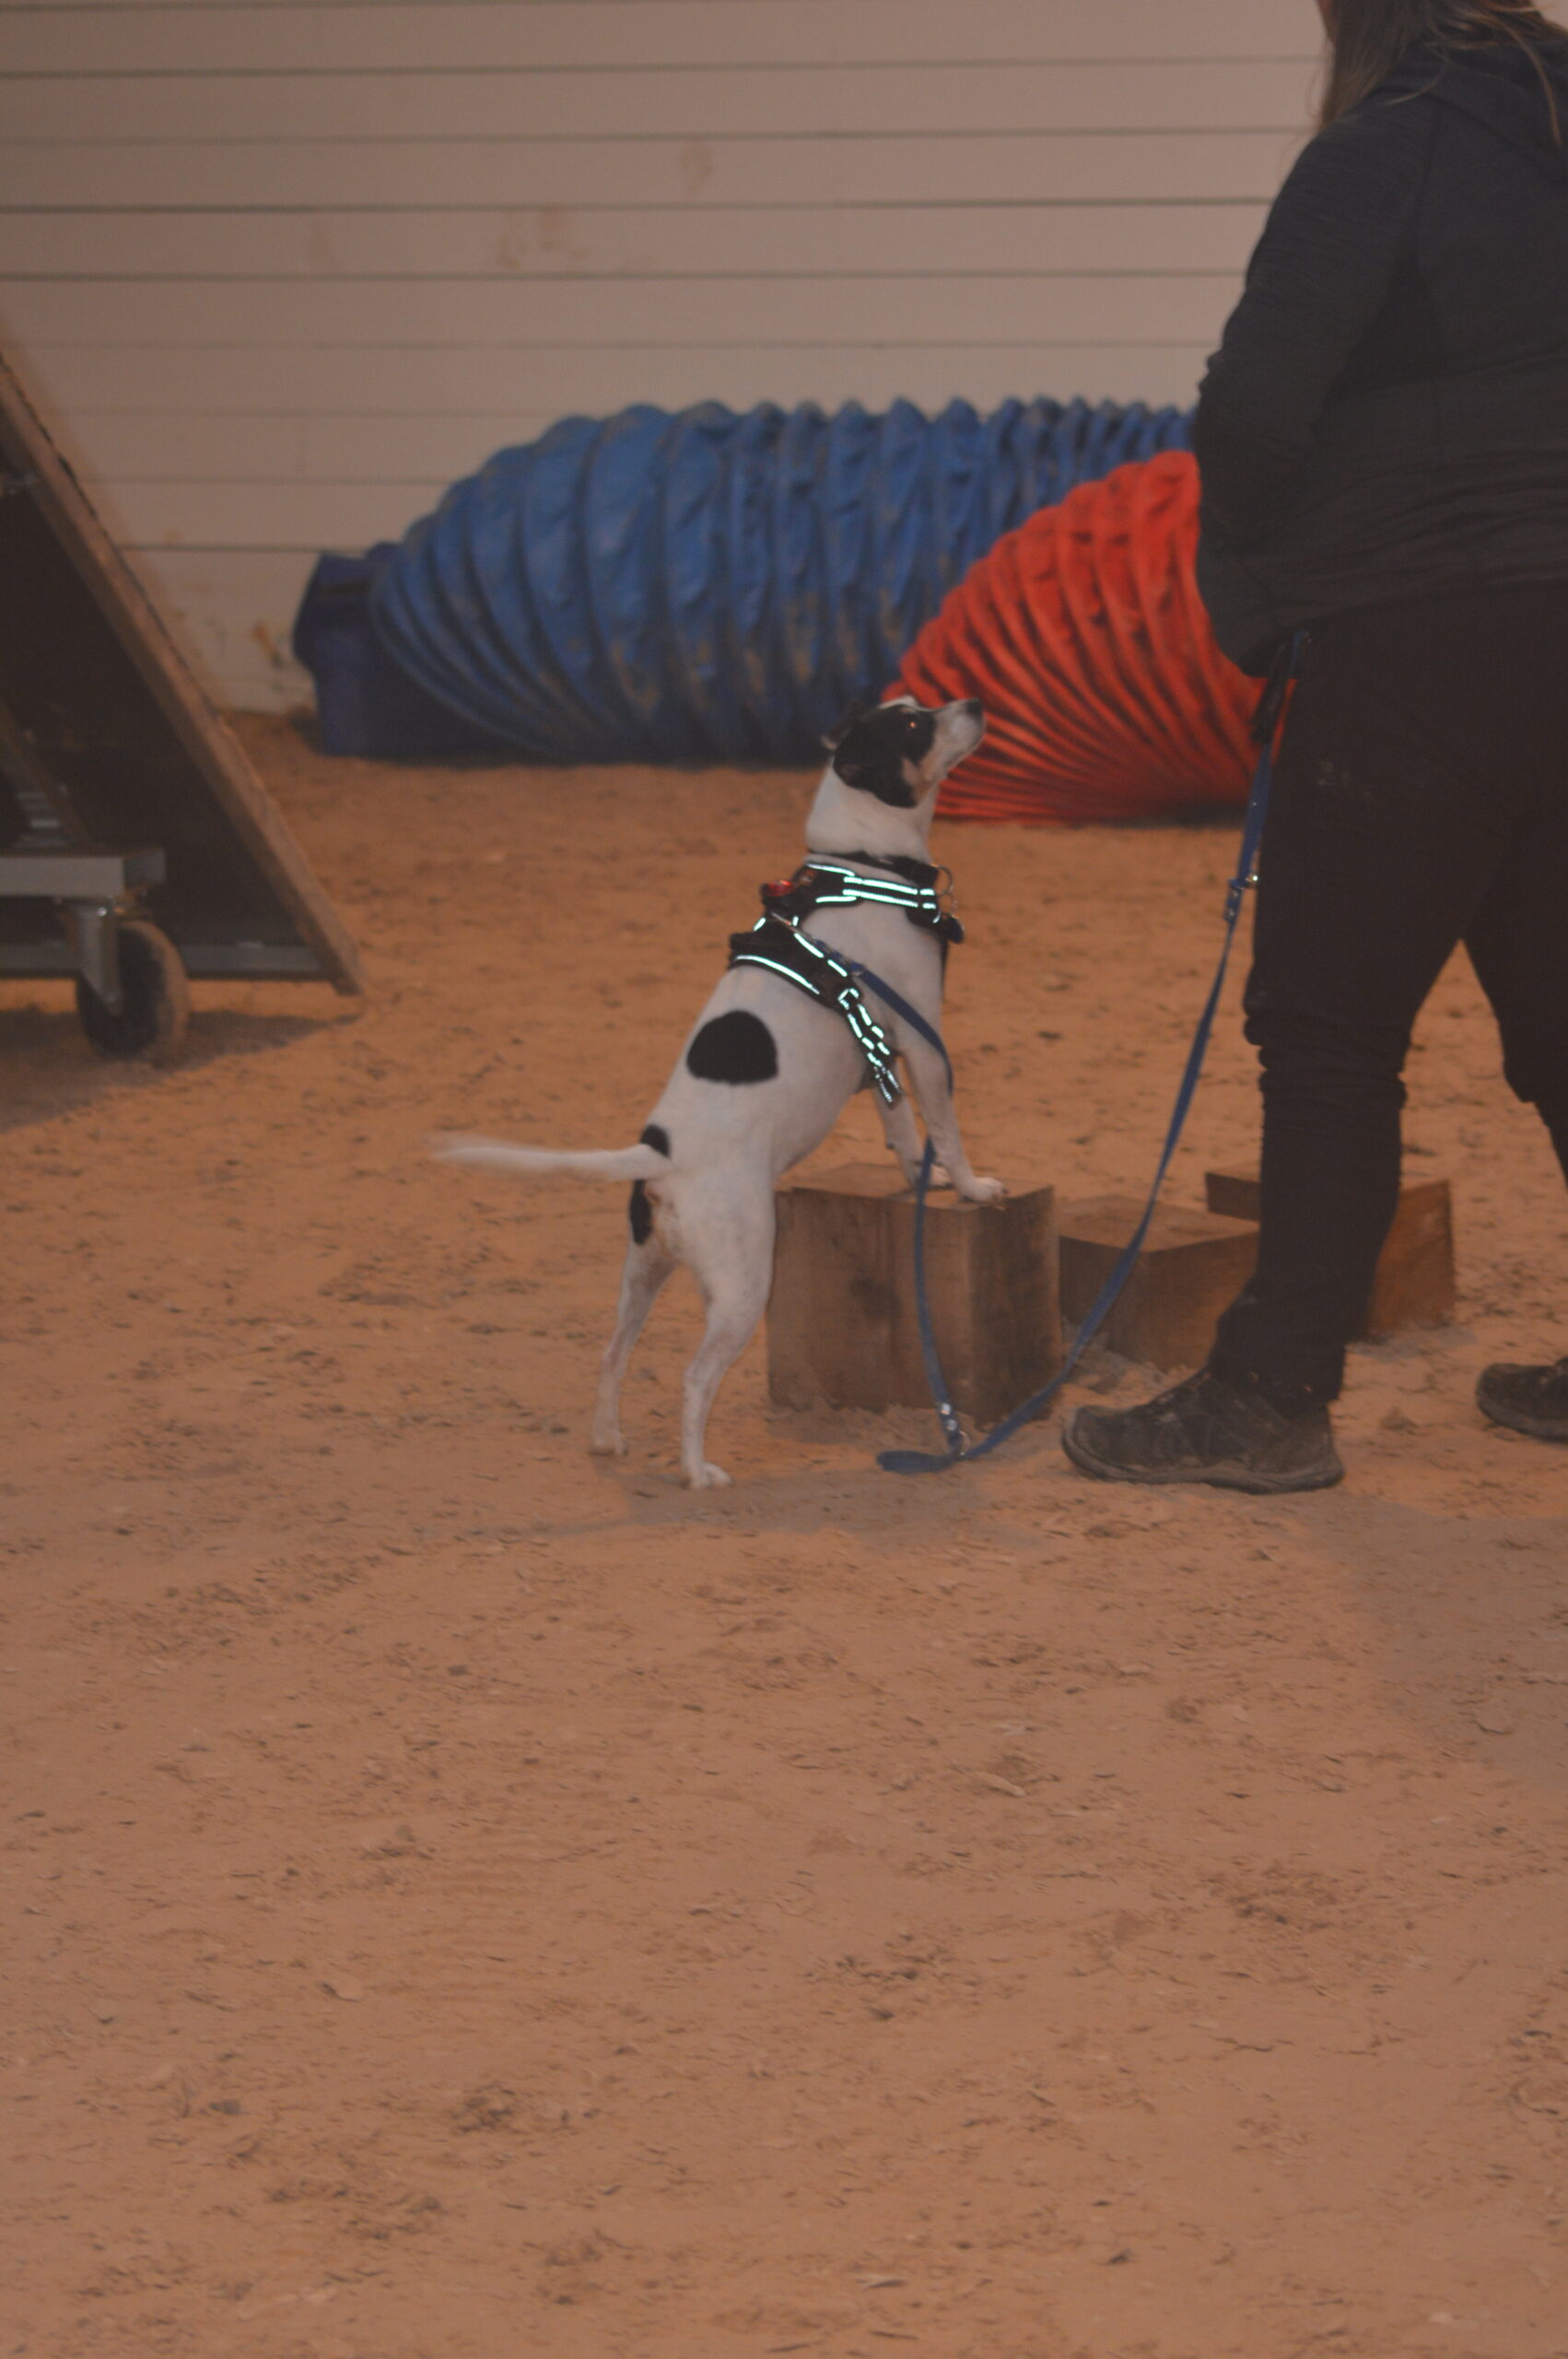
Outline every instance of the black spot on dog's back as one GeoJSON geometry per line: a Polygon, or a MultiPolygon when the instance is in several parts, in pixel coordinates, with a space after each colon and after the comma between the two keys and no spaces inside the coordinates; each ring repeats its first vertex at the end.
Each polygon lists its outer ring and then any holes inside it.
{"type": "Polygon", "coordinates": [[[671,1146],[668,1133],[660,1125],[651,1123],[646,1126],[640,1136],[639,1144],[647,1145],[667,1159],[671,1156],[671,1146]]]}
{"type": "Polygon", "coordinates": [[[766,1024],[748,1011],[733,1010],[709,1020],[696,1034],[686,1052],[686,1068],[695,1077],[730,1085],[749,1085],[771,1080],[779,1071],[775,1039],[766,1024]]]}
{"type": "Polygon", "coordinates": [[[652,1228],[652,1213],[644,1180],[639,1180],[632,1183],[628,1206],[628,1219],[632,1241],[638,1247],[646,1243],[652,1228]]]}

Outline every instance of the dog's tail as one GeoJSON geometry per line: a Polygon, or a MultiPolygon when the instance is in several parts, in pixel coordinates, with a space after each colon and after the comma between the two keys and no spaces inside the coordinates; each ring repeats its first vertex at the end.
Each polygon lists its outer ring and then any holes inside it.
{"type": "Polygon", "coordinates": [[[670,1170],[669,1157],[647,1143],[619,1150],[572,1152],[515,1145],[474,1134],[447,1134],[434,1143],[433,1151],[438,1158],[527,1176],[567,1175],[614,1182],[653,1179],[670,1170]]]}

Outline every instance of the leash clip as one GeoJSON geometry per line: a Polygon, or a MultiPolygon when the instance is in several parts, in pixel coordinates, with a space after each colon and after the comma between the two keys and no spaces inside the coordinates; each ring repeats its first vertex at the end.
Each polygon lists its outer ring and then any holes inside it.
{"type": "Polygon", "coordinates": [[[1270,745],[1278,733],[1288,695],[1301,667],[1302,659],[1311,637],[1305,629],[1297,629],[1279,641],[1250,727],[1252,741],[1261,748],[1270,745]]]}
{"type": "Polygon", "coordinates": [[[1260,882],[1260,870],[1254,860],[1233,877],[1227,887],[1224,915],[1227,922],[1234,923],[1239,917],[1246,893],[1257,890],[1260,882]]]}

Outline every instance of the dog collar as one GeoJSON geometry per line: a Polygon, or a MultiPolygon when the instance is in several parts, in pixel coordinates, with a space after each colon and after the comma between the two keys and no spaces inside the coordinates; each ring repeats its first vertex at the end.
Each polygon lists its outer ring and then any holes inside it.
{"type": "Polygon", "coordinates": [[[950,908],[951,879],[947,872],[924,863],[886,861],[881,864],[899,871],[894,875],[866,875],[846,863],[874,858],[858,853],[842,856],[812,855],[792,877],[764,885],[760,893],[765,912],[791,923],[802,923],[817,908],[869,904],[901,909],[911,923],[937,933],[945,946],[964,942],[964,928],[950,908]]]}
{"type": "MultiPolygon", "coordinates": [[[[950,873],[931,863],[907,857],[856,851],[837,857],[864,866],[887,869],[909,884],[928,888],[937,887],[939,878],[947,875],[951,886],[950,873]]],[[[808,864],[814,864],[816,855],[810,855],[808,864]]]]}

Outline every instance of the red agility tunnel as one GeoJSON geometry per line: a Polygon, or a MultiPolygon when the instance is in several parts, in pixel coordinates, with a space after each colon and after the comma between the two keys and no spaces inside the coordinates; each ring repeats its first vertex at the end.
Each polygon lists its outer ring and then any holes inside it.
{"type": "Polygon", "coordinates": [[[1199,478],[1191,455],[1170,452],[1074,489],[1061,504],[1039,511],[979,559],[905,657],[897,689],[930,704],[977,696],[989,715],[981,749],[949,776],[939,806],[946,817],[1063,823],[1156,818],[1206,805],[1245,803],[1255,752],[1247,733],[1260,688],[1219,651],[1196,588],[1199,478]]]}

